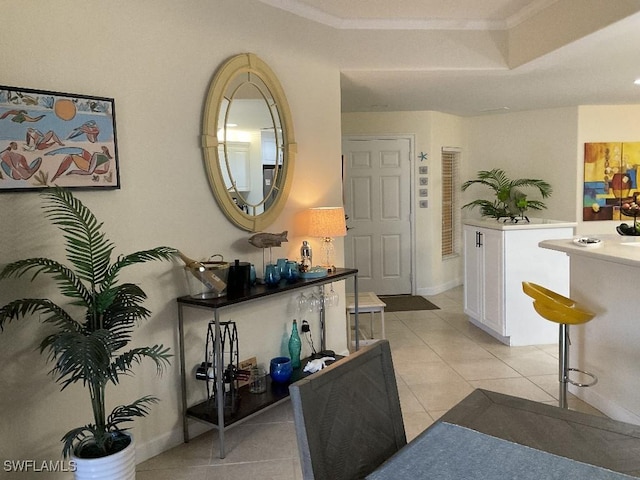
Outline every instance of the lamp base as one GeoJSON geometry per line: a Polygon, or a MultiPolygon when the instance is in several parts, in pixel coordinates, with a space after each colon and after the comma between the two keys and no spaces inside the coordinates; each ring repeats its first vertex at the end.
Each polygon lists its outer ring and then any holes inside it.
{"type": "Polygon", "coordinates": [[[321,247],[321,251],[324,262],[321,266],[327,269],[328,272],[331,273],[335,272],[337,268],[333,264],[334,250],[333,239],[330,237],[324,237],[321,247]]]}

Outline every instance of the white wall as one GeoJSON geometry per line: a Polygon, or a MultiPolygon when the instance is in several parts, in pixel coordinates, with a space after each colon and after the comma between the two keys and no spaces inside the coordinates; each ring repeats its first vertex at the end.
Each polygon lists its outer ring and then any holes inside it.
{"type": "Polygon", "coordinates": [[[460,257],[450,259],[443,261],[441,254],[441,171],[440,154],[443,146],[463,147],[462,118],[450,115],[431,111],[425,112],[346,113],[342,113],[342,132],[343,136],[356,135],[413,135],[415,139],[413,165],[414,191],[418,188],[420,166],[425,165],[429,167],[428,208],[418,208],[419,199],[416,193],[412,206],[414,210],[415,252],[414,264],[416,283],[415,293],[425,295],[436,294],[461,283],[462,262],[460,257]],[[427,153],[427,160],[421,162],[418,157],[421,152],[427,153]]]}
{"type": "MultiPolygon", "coordinates": [[[[294,215],[308,206],[341,205],[339,71],[322,46],[329,30],[283,13],[253,0],[117,0],[113,1],[59,0],[51,5],[35,0],[3,1],[0,49],[1,84],[115,98],[122,189],[104,192],[85,191],[77,194],[102,221],[119,254],[163,244],[179,248],[192,257],[205,258],[214,253],[262,264],[262,252],[247,244],[248,233],[235,228],[221,213],[207,183],[199,142],[201,116],[208,85],[217,67],[234,53],[253,52],[267,62],[279,78],[287,94],[293,116],[299,154],[289,203],[270,231],[290,230],[289,242],[273,254],[296,257],[302,237],[295,230],[294,215]]],[[[0,450],[4,459],[36,458],[45,460],[60,458],[60,437],[68,430],[91,421],[87,395],[78,385],[61,392],[46,374],[49,368],[35,349],[45,329],[33,319],[9,325],[0,336],[0,407],[1,425],[0,450]]],[[[181,441],[178,359],[159,380],[152,365],[143,364],[135,377],[124,379],[121,386],[108,392],[109,408],[151,394],[162,398],[149,417],[135,423],[139,462],[181,441]]],[[[0,194],[0,265],[29,256],[49,256],[64,260],[59,235],[42,218],[39,196],[33,193],[0,194]]],[[[146,306],[153,312],[152,318],[141,327],[135,339],[137,345],[163,343],[177,355],[177,296],[188,293],[180,262],[157,263],[130,270],[131,280],[138,282],[149,296],[146,306]]],[[[238,322],[242,357],[256,355],[263,363],[280,352],[281,341],[293,318],[282,299],[233,309],[225,316],[238,322]]],[[[208,312],[194,311],[187,316],[188,371],[201,358],[208,312]]],[[[47,283],[5,280],[0,289],[0,304],[25,296],[52,296],[56,293],[47,283]]],[[[346,348],[343,309],[336,308],[328,312],[328,346],[340,352],[346,348]]],[[[192,395],[203,395],[203,385],[194,385],[192,395]]],[[[342,242],[338,241],[338,259],[342,258],[342,242]]],[[[317,329],[317,317],[308,319],[317,329]]]]}
{"type": "MultiPolygon", "coordinates": [[[[540,212],[532,211],[530,216],[570,221],[575,221],[575,204],[577,196],[576,183],[577,167],[576,150],[578,126],[578,112],[576,108],[564,108],[482,116],[465,119],[468,149],[461,174],[463,181],[477,178],[477,171],[502,168],[510,178],[540,178],[550,183],[553,189],[553,195],[544,201],[548,208],[540,212]]],[[[473,185],[463,195],[463,202],[467,203],[477,198],[492,199],[490,190],[479,185],[473,185]]],[[[479,218],[479,210],[464,210],[465,217],[479,218]]],[[[535,197],[535,190],[531,190],[531,197],[535,197]]]]}

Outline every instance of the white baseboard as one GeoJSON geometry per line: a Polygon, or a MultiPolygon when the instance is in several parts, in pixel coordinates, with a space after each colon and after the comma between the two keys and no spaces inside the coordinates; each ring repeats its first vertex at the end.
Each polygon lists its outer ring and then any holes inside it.
{"type": "Polygon", "coordinates": [[[416,295],[429,296],[437,295],[453,288],[459,286],[463,284],[462,278],[458,278],[450,281],[443,284],[432,287],[420,288],[416,289],[416,295]]]}
{"type": "Polygon", "coordinates": [[[610,399],[605,398],[598,394],[596,390],[587,387],[583,388],[570,385],[568,387],[569,392],[605,414],[610,418],[615,420],[633,424],[640,425],[640,417],[610,399]]]}

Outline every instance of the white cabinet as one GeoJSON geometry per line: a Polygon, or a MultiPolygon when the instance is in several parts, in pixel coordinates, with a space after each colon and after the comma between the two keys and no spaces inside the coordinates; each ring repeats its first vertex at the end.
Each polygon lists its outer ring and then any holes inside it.
{"type": "Polygon", "coordinates": [[[494,230],[465,226],[464,230],[465,260],[465,312],[480,323],[501,336],[506,335],[505,324],[503,314],[503,288],[503,265],[502,258],[503,238],[501,232],[494,230]]]}
{"type": "Polygon", "coordinates": [[[522,292],[522,281],[529,281],[540,284],[563,295],[569,296],[569,263],[567,255],[540,248],[538,242],[549,239],[572,238],[574,225],[563,222],[522,224],[501,224],[494,220],[467,221],[464,227],[465,282],[464,289],[464,310],[471,322],[508,345],[529,345],[554,343],[558,341],[558,329],[556,325],[541,318],[533,309],[531,299],[522,292]]]}

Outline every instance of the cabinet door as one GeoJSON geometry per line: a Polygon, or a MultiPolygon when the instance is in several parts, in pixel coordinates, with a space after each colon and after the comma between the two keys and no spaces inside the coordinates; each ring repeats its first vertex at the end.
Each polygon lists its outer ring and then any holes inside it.
{"type": "Polygon", "coordinates": [[[472,226],[465,226],[463,231],[464,237],[464,309],[465,313],[476,320],[481,321],[482,314],[481,313],[482,284],[481,271],[481,250],[479,247],[479,233],[477,228],[472,226]]]}
{"type": "Polygon", "coordinates": [[[482,250],[483,290],[482,298],[483,310],[482,323],[500,335],[506,335],[506,331],[504,319],[504,249],[503,232],[498,230],[486,229],[480,229],[482,237],[482,250]]]}

